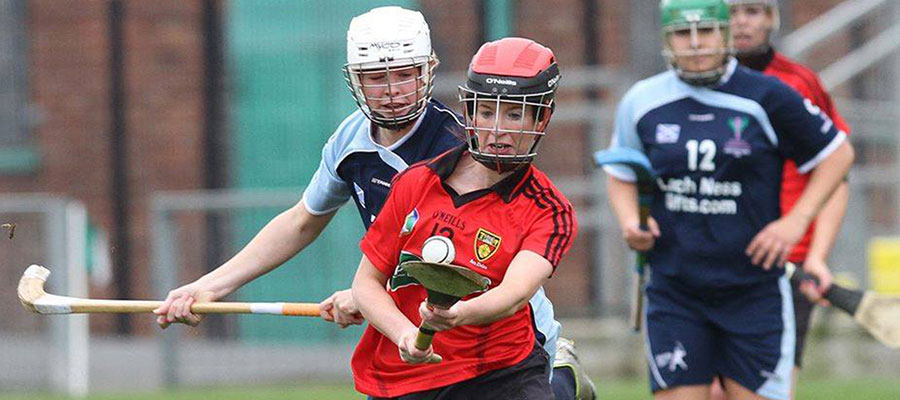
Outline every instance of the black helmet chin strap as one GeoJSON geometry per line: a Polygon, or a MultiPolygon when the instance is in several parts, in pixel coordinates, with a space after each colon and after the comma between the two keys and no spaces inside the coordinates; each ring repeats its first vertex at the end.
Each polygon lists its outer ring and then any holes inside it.
{"type": "Polygon", "coordinates": [[[493,157],[481,155],[471,152],[470,153],[473,159],[489,169],[502,174],[508,172],[516,170],[529,164],[529,162],[505,162],[499,157],[493,157]]]}

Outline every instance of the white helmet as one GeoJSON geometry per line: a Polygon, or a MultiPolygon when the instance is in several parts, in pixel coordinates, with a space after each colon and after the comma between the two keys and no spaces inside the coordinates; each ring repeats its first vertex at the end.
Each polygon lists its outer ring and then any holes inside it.
{"type": "Polygon", "coordinates": [[[438,64],[432,49],[429,28],[421,13],[395,6],[375,8],[352,19],[347,34],[347,64],[342,68],[349,88],[358,106],[365,115],[377,125],[392,129],[400,128],[416,120],[424,111],[431,96],[433,84],[433,70],[438,64]],[[409,79],[392,82],[390,71],[415,67],[415,74],[409,79]],[[415,90],[409,93],[393,94],[392,86],[408,84],[415,82],[415,90]],[[364,83],[362,78],[366,75],[374,76],[385,75],[375,83],[364,83]],[[363,89],[375,90],[383,93],[376,96],[366,94],[363,89]],[[389,105],[381,106],[384,101],[389,105]]]}

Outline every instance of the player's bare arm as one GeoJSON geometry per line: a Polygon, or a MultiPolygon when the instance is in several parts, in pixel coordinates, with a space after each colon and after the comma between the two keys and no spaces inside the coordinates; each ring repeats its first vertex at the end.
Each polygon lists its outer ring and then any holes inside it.
{"type": "Polygon", "coordinates": [[[648,220],[648,230],[641,229],[640,224],[638,205],[638,192],[636,183],[621,180],[610,175],[607,181],[608,195],[611,206],[622,230],[623,238],[629,247],[637,251],[647,251],[653,248],[656,239],[660,234],[659,226],[651,216],[648,220]]]}
{"type": "Polygon", "coordinates": [[[769,224],[760,232],[753,239],[746,249],[746,253],[754,264],[758,265],[767,270],[776,265],[783,265],[791,249],[802,237],[809,225],[818,214],[835,189],[847,174],[855,156],[852,146],[845,141],[813,170],[808,185],[795,205],[788,214],[769,224]]]}
{"type": "Polygon", "coordinates": [[[353,281],[352,288],[353,297],[363,316],[368,320],[369,324],[398,346],[401,358],[407,363],[416,364],[427,362],[433,353],[432,346],[425,351],[415,348],[415,339],[419,328],[411,322],[398,308],[385,289],[389,277],[378,270],[364,254],[353,281]]]}
{"type": "Polygon", "coordinates": [[[163,305],[153,312],[158,315],[157,322],[163,329],[174,322],[196,326],[201,321],[201,317],[190,313],[190,305],[199,300],[214,301],[229,295],[248,282],[276,268],[299,252],[315,240],[332,218],[336,212],[319,215],[315,215],[309,212],[301,200],[294,206],[275,217],[237,254],[219,267],[191,283],[170,291],[163,305]]]}
{"type": "Polygon", "coordinates": [[[813,234],[809,252],[803,266],[804,271],[818,278],[818,285],[811,281],[802,283],[800,289],[809,300],[814,302],[821,300],[822,294],[826,292],[831,285],[833,278],[827,263],[828,256],[832,250],[845,215],[850,194],[848,182],[844,181],[840,183],[823,208],[816,220],[816,228],[813,234]]]}
{"type": "Polygon", "coordinates": [[[427,323],[438,331],[445,330],[462,325],[485,325],[513,315],[524,306],[549,277],[553,269],[550,262],[536,253],[524,249],[518,253],[510,264],[501,283],[494,288],[479,296],[467,301],[461,301],[446,310],[434,309],[429,309],[424,302],[420,306],[420,314],[427,323]]]}

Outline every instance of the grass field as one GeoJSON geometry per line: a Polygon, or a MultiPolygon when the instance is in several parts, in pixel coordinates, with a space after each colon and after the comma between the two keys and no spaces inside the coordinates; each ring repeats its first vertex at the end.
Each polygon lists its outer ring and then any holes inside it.
{"type": "MultiPolygon", "coordinates": [[[[187,400],[243,400],[247,399],[260,400],[290,399],[295,400],[323,400],[360,399],[364,397],[348,386],[326,385],[318,386],[273,386],[246,388],[213,388],[138,394],[107,394],[90,396],[84,400],[160,400],[164,399],[187,400]]],[[[900,379],[874,379],[872,380],[813,380],[802,382],[796,399],[835,400],[885,400],[900,399],[900,379]]],[[[600,400],[629,400],[648,399],[647,384],[642,381],[619,381],[615,382],[599,382],[600,400]]],[[[0,394],[0,400],[65,400],[65,397],[35,394],[0,394]]]]}

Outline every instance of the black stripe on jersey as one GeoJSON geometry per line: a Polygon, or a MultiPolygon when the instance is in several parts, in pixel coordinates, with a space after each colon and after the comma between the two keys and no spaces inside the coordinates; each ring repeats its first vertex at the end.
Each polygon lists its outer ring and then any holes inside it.
{"type": "Polygon", "coordinates": [[[565,227],[560,228],[560,223],[559,212],[555,204],[550,203],[547,197],[538,190],[534,182],[529,182],[528,187],[525,193],[526,197],[533,199],[542,209],[551,208],[553,213],[554,230],[547,242],[543,256],[555,266],[558,262],[553,255],[556,249],[553,245],[554,241],[559,234],[560,230],[565,230],[565,227]]]}
{"type": "MultiPolygon", "coordinates": [[[[536,189],[531,185],[531,178],[523,187],[522,193],[525,197],[535,202],[535,204],[541,209],[545,209],[549,206],[544,204],[536,197],[535,193],[536,189]]],[[[548,241],[547,247],[544,251],[543,257],[547,258],[549,256],[550,244],[548,241]]],[[[558,231],[558,224],[556,219],[554,217],[553,221],[554,225],[554,232],[558,231]]]]}
{"type": "Polygon", "coordinates": [[[554,230],[547,242],[543,256],[555,266],[557,265],[561,257],[560,253],[569,239],[571,232],[571,223],[566,217],[561,215],[566,208],[558,198],[556,200],[552,199],[547,195],[547,191],[542,189],[537,180],[532,178],[527,184],[523,193],[526,197],[534,201],[537,206],[542,209],[550,208],[553,213],[553,218],[554,230]],[[554,241],[558,242],[554,245],[554,241]]]}
{"type": "Polygon", "coordinates": [[[572,232],[574,228],[573,214],[571,208],[571,206],[558,197],[556,191],[552,190],[549,188],[545,188],[535,181],[535,185],[546,195],[549,194],[555,203],[559,205],[562,214],[560,217],[564,222],[563,226],[565,230],[565,235],[561,239],[555,248],[557,263],[558,263],[562,256],[562,252],[572,239],[572,232]]]}
{"type": "Polygon", "coordinates": [[[558,197],[556,191],[543,187],[535,180],[535,184],[541,189],[543,193],[549,194],[552,198],[560,207],[564,211],[561,211],[561,217],[564,221],[565,236],[557,245],[556,250],[557,263],[562,256],[561,253],[568,245],[572,238],[572,232],[574,228],[574,214],[572,211],[571,206],[558,197]]]}

